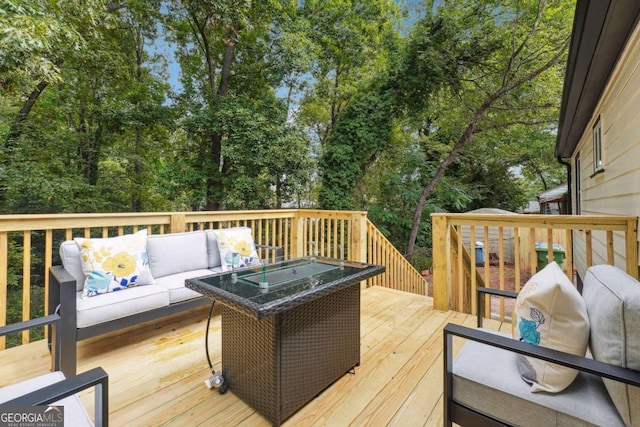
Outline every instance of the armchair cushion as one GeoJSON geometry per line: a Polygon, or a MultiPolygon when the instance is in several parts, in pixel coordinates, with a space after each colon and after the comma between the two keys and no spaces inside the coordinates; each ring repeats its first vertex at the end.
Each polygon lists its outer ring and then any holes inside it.
{"type": "MultiPolygon", "coordinates": [[[[594,359],[619,366],[640,370],[640,292],[640,283],[619,269],[608,265],[599,265],[590,267],[585,277],[583,292],[591,322],[590,348],[594,359]]],[[[640,426],[640,388],[605,379],[604,383],[620,415],[628,426],[640,426]]]]}
{"type": "MultiPolygon", "coordinates": [[[[516,326],[514,330],[514,338],[528,343],[558,350],[584,357],[587,348],[589,336],[589,321],[586,304],[577,290],[556,263],[552,262],[530,279],[518,295],[514,310],[516,326]]],[[[517,355],[519,371],[523,379],[531,384],[531,392],[543,391],[556,393],[566,388],[576,377],[577,371],[555,364],[528,357],[517,355]]]]}
{"type": "Polygon", "coordinates": [[[600,377],[584,373],[578,374],[575,380],[563,392],[555,394],[541,393],[531,393],[528,385],[520,379],[517,364],[512,352],[473,341],[468,339],[453,363],[453,399],[469,407],[512,425],[531,426],[583,426],[587,425],[604,426],[624,426],[622,420],[615,409],[600,377]]]}
{"type": "MultiPolygon", "coordinates": [[[[55,371],[17,383],[0,388],[0,404],[1,404],[48,385],[62,381],[66,378],[63,373],[59,371],[55,371]]],[[[73,425],[94,425],[85,410],[79,399],[76,395],[72,395],[51,404],[53,406],[64,406],[64,416],[66,420],[73,422],[73,425]]]]}
{"type": "Polygon", "coordinates": [[[74,239],[80,250],[80,256],[82,268],[85,275],[83,297],[93,296],[115,291],[119,291],[139,285],[145,285],[154,283],[149,267],[146,245],[147,232],[146,229],[133,234],[109,238],[98,238],[94,239],[78,238],[74,239]]]}

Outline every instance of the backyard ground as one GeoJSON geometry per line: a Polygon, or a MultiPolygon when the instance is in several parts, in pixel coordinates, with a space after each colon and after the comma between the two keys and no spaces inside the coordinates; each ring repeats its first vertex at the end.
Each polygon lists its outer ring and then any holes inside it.
{"type": "MultiPolygon", "coordinates": [[[[515,270],[514,265],[504,265],[504,289],[513,291],[516,288],[515,283],[515,270]]],[[[489,266],[490,282],[489,287],[497,289],[500,289],[500,281],[499,266],[489,266]]],[[[505,315],[510,316],[513,311],[514,299],[505,298],[505,315]]],[[[520,290],[531,277],[530,271],[520,271],[520,290]]],[[[497,315],[500,311],[500,299],[492,296],[492,313],[497,315]]],[[[433,296],[433,279],[432,274],[429,274],[425,277],[428,284],[428,295],[433,296]]],[[[478,271],[483,278],[485,274],[485,267],[477,267],[478,271]]]]}

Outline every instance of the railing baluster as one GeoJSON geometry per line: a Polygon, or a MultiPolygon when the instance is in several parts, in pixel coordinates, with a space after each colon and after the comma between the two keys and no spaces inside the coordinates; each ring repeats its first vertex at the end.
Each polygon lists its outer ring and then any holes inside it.
{"type": "MultiPolygon", "coordinates": [[[[31,239],[32,235],[30,230],[23,233],[23,264],[22,273],[23,277],[22,284],[22,320],[25,321],[30,320],[31,288],[30,289],[31,275],[31,239]]],[[[25,344],[29,342],[29,330],[27,330],[22,332],[22,343],[25,344]]]]}
{"type": "MultiPolygon", "coordinates": [[[[7,317],[7,304],[8,272],[8,233],[3,230],[0,234],[0,326],[5,326],[7,317]]],[[[0,350],[5,348],[6,338],[5,336],[0,336],[0,350]]]]}
{"type": "Polygon", "coordinates": [[[519,292],[521,287],[521,274],[520,251],[520,245],[519,228],[514,226],[513,231],[513,235],[514,243],[513,241],[514,257],[514,288],[516,292],[519,292]]]}
{"type": "Polygon", "coordinates": [[[475,225],[470,225],[470,237],[469,241],[471,262],[471,268],[473,271],[470,278],[471,282],[471,313],[476,316],[477,310],[477,281],[476,277],[477,263],[476,257],[475,242],[475,225]]]}
{"type": "Polygon", "coordinates": [[[609,230],[608,229],[606,233],[607,259],[607,263],[610,265],[614,265],[614,250],[613,231],[609,230]]]}
{"type": "MultiPolygon", "coordinates": [[[[504,230],[502,226],[498,226],[498,240],[499,274],[499,284],[500,290],[505,290],[504,260],[504,230]]],[[[500,297],[500,311],[499,316],[501,321],[504,321],[505,307],[505,299],[500,297]]]]}
{"type": "Polygon", "coordinates": [[[586,264],[587,268],[593,265],[592,241],[592,235],[591,230],[586,230],[585,232],[586,246],[586,264]]]}

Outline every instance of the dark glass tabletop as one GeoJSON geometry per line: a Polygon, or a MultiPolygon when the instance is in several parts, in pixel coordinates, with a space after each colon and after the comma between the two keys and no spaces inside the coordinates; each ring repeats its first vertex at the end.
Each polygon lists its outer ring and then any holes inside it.
{"type": "Polygon", "coordinates": [[[321,257],[305,257],[282,262],[256,265],[252,267],[186,280],[186,286],[222,303],[250,314],[258,318],[278,313],[305,302],[354,284],[383,272],[385,267],[380,266],[321,257]]]}

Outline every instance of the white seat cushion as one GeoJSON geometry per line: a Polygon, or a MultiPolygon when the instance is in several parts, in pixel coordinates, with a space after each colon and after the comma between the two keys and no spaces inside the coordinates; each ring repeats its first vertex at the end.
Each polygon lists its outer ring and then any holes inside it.
{"type": "Polygon", "coordinates": [[[78,292],[76,296],[77,310],[77,327],[80,328],[94,325],[161,307],[168,306],[170,299],[169,291],[161,286],[156,284],[131,288],[126,290],[113,292],[89,298],[82,298],[82,292],[78,292]]]}
{"type": "Polygon", "coordinates": [[[520,378],[516,360],[511,352],[475,342],[468,339],[453,364],[453,399],[471,408],[495,417],[508,424],[533,427],[544,426],[625,426],[608,395],[601,378],[581,372],[568,387],[559,393],[532,393],[528,384],[520,378]]]}
{"type": "Polygon", "coordinates": [[[205,276],[213,274],[211,270],[205,269],[197,269],[199,270],[194,270],[170,275],[162,277],[156,280],[156,284],[168,290],[170,294],[170,302],[173,303],[186,300],[197,297],[202,296],[201,294],[186,287],[185,284],[185,280],[188,279],[205,276]]]}
{"type": "MultiPolygon", "coordinates": [[[[1,388],[0,389],[0,404],[39,389],[45,386],[59,382],[65,379],[63,372],[56,371],[33,378],[1,388]]],[[[93,424],[77,396],[73,395],[51,404],[53,406],[64,406],[64,418],[66,427],[88,426],[92,426],[93,424]]]]}

